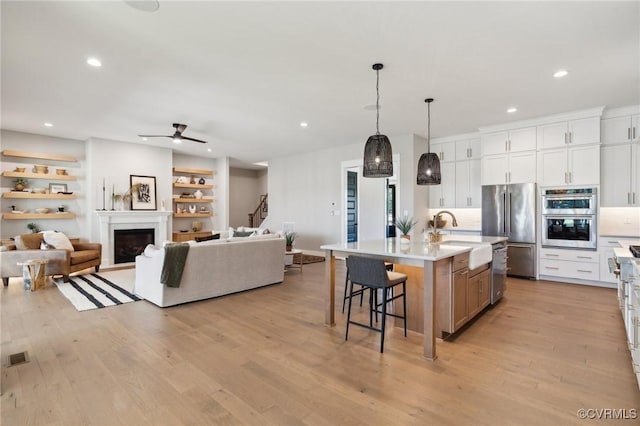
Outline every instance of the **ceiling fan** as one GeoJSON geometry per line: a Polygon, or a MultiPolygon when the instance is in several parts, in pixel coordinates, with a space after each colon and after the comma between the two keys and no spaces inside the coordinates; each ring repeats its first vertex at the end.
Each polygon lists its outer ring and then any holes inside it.
{"type": "Polygon", "coordinates": [[[185,124],[173,123],[173,126],[176,130],[173,135],[137,135],[142,138],[153,137],[165,137],[172,138],[175,143],[181,143],[183,139],[200,143],[208,143],[205,141],[201,140],[184,136],[182,134],[187,127],[185,124]]]}

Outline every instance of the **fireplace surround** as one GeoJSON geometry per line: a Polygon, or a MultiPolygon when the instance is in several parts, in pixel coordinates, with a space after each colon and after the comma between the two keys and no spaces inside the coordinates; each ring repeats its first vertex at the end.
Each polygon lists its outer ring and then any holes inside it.
{"type": "MultiPolygon", "coordinates": [[[[99,220],[99,227],[100,241],[102,245],[102,267],[115,265],[116,261],[114,253],[115,247],[115,230],[153,229],[154,233],[154,244],[159,245],[168,239],[169,232],[168,225],[169,227],[168,219],[172,213],[171,211],[119,211],[99,210],[95,212],[99,220]]],[[[127,263],[118,263],[118,265],[123,265],[127,263]]]]}

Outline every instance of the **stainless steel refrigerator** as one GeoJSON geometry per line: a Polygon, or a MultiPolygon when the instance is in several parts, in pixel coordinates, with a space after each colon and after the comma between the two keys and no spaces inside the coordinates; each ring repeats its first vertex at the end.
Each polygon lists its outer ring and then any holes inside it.
{"type": "Polygon", "coordinates": [[[482,235],[489,236],[504,236],[508,238],[507,243],[507,274],[513,276],[535,278],[536,262],[536,183],[527,183],[525,184],[493,185],[482,186],[482,235]]]}

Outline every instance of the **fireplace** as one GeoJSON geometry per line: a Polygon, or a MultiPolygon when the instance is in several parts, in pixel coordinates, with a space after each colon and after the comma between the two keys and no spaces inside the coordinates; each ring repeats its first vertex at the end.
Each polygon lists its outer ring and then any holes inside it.
{"type": "Polygon", "coordinates": [[[143,253],[145,248],[149,244],[154,244],[155,238],[155,231],[152,227],[145,229],[128,229],[114,230],[114,264],[123,263],[134,262],[136,256],[143,253]]]}

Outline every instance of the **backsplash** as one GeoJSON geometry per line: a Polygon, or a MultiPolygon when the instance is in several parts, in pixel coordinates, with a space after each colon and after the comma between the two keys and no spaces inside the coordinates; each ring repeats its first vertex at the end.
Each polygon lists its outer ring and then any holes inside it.
{"type": "Polygon", "coordinates": [[[628,237],[640,237],[640,208],[628,207],[615,208],[611,207],[607,208],[600,208],[600,228],[598,234],[605,235],[628,237]]]}
{"type": "MultiPolygon", "coordinates": [[[[442,210],[447,210],[454,214],[458,223],[458,227],[453,229],[480,231],[481,229],[481,209],[477,208],[464,208],[458,209],[453,208],[449,209],[428,209],[429,218],[417,225],[416,229],[420,230],[426,225],[427,221],[432,219],[433,215],[442,210]]],[[[447,225],[442,229],[449,229],[453,228],[451,223],[452,221],[450,217],[446,214],[441,217],[447,221],[447,225]]]]}

